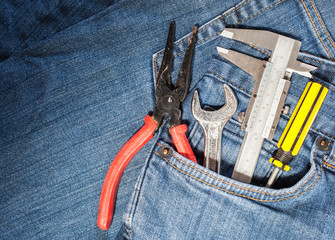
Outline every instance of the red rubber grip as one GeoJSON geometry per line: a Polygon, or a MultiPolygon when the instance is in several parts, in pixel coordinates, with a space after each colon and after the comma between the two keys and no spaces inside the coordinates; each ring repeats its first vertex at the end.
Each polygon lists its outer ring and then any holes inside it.
{"type": "Polygon", "coordinates": [[[185,132],[187,131],[187,127],[186,124],[181,124],[183,125],[179,125],[170,129],[170,133],[171,133],[173,143],[180,154],[194,162],[197,163],[197,161],[192,149],[186,137],[185,132]]]}
{"type": "Polygon", "coordinates": [[[108,230],[111,224],[113,216],[115,204],[116,197],[118,188],[122,175],[130,161],[137,152],[154,136],[154,132],[158,124],[148,115],[144,119],[145,123],[144,126],[129,140],[126,143],[117,154],[108,170],[102,189],[100,199],[99,210],[98,214],[97,223],[98,227],[103,230],[108,230]]]}

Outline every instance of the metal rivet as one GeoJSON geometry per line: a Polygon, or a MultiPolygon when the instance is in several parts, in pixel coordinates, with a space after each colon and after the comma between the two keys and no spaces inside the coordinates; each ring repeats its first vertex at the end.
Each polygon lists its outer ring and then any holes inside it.
{"type": "Polygon", "coordinates": [[[166,146],[162,147],[161,147],[159,151],[160,156],[163,158],[168,158],[172,155],[172,151],[170,147],[166,146]]]}
{"type": "Polygon", "coordinates": [[[324,137],[318,137],[317,141],[316,139],[316,144],[319,149],[323,151],[324,150],[326,150],[329,144],[329,140],[324,137]]]}

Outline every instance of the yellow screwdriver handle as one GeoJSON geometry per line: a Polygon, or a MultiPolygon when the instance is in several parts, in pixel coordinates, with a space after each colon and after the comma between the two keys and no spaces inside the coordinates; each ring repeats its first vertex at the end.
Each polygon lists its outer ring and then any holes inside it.
{"type": "Polygon", "coordinates": [[[270,162],[275,166],[281,170],[287,171],[291,168],[287,165],[293,157],[297,155],[302,145],[325,98],[327,94],[328,89],[320,84],[315,82],[308,82],[289,121],[284,130],[277,145],[278,150],[275,157],[270,159],[270,162]]]}

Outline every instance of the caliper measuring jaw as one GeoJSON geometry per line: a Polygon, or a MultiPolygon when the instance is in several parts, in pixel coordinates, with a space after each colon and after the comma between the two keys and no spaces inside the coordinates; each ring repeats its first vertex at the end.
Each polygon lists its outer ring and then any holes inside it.
{"type": "Polygon", "coordinates": [[[298,54],[301,46],[301,42],[269,31],[260,30],[240,29],[226,28],[221,34],[222,36],[236,40],[252,46],[256,46],[271,51],[271,56],[267,61],[258,59],[233,50],[229,50],[219,47],[217,49],[220,55],[240,68],[252,76],[255,81],[251,97],[240,128],[246,131],[233,173],[232,178],[245,183],[250,183],[257,164],[261,149],[265,138],[272,139],[275,132],[290,84],[290,79],[293,72],[311,78],[309,71],[317,69],[316,67],[297,61],[298,54]]]}

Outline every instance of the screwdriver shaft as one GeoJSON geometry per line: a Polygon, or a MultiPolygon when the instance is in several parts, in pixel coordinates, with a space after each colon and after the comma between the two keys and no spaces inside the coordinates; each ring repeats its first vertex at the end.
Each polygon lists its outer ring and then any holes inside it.
{"type": "Polygon", "coordinates": [[[275,168],[270,176],[266,185],[267,188],[270,188],[273,184],[275,181],[280,170],[277,168],[275,168]]]}

